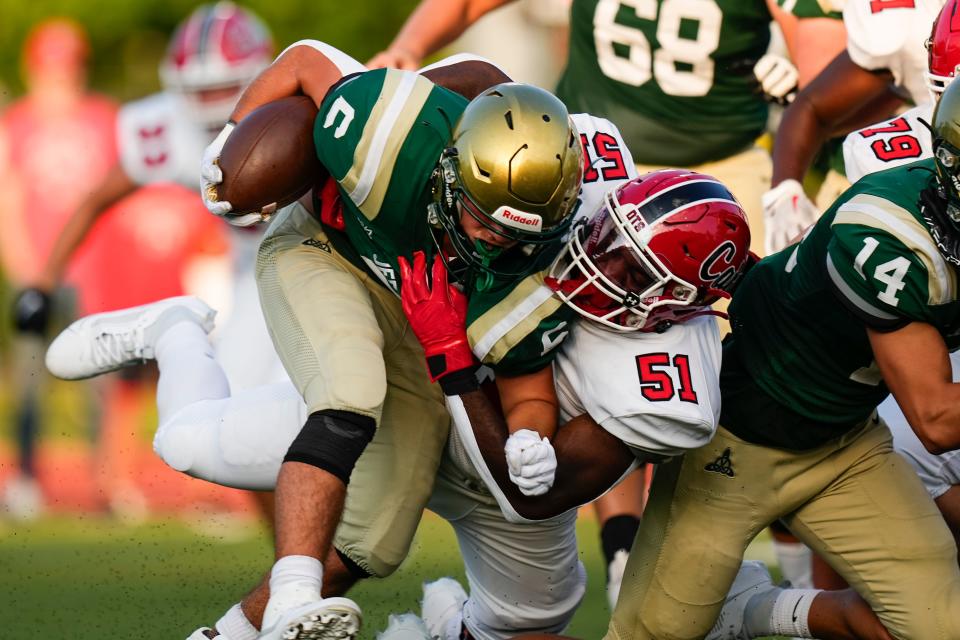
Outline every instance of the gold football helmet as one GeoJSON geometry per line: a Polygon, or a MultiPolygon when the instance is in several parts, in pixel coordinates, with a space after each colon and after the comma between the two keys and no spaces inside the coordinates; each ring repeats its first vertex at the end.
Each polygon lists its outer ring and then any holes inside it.
{"type": "Polygon", "coordinates": [[[492,275],[521,275],[541,267],[541,256],[556,254],[572,221],[582,180],[583,161],[581,144],[568,113],[561,101],[545,90],[527,84],[505,83],[488,89],[469,103],[454,128],[450,145],[443,153],[436,173],[431,222],[446,231],[459,257],[476,272],[492,275]],[[457,224],[464,212],[493,232],[518,243],[517,249],[499,250],[469,240],[457,224]]]}

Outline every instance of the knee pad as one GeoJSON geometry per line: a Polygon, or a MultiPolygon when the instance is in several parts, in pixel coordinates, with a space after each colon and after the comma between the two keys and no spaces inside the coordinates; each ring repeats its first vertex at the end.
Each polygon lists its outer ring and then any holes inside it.
{"type": "Polygon", "coordinates": [[[153,442],[153,448],[156,454],[171,468],[182,473],[187,473],[193,464],[196,449],[198,445],[196,435],[198,430],[195,424],[176,419],[180,416],[175,415],[172,419],[160,426],[155,435],[153,442]]]}
{"type": "Polygon", "coordinates": [[[376,432],[376,423],[373,418],[346,411],[327,409],[312,413],[293,442],[284,458],[284,462],[293,461],[311,465],[324,470],[339,478],[346,484],[357,461],[376,432]]]}

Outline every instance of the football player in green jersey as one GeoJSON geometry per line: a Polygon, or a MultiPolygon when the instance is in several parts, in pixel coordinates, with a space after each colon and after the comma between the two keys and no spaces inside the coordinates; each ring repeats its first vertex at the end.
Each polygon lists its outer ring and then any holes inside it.
{"type": "MultiPolygon", "coordinates": [[[[430,72],[371,71],[325,43],[305,41],[289,47],[245,92],[231,117],[236,122],[261,104],[301,92],[313,98],[319,108],[313,142],[319,159],[332,176],[311,214],[310,202],[294,204],[277,214],[259,250],[257,279],[267,323],[277,351],[307,405],[309,418],[287,453],[277,480],[276,555],[262,627],[264,637],[315,637],[316,633],[356,635],[360,612],[353,602],[340,598],[321,599],[322,561],[328,559],[335,530],[340,563],[360,575],[389,575],[404,556],[430,491],[450,423],[435,379],[448,391],[476,381],[454,373],[463,366],[443,344],[426,354],[431,376],[424,376],[421,347],[409,331],[399,301],[398,258],[418,251],[449,256],[448,266],[472,301],[470,315],[481,316],[548,263],[559,249],[577,203],[583,168],[581,141],[563,104],[545,91],[526,85],[500,84],[467,97],[430,81],[430,72]],[[382,489],[379,501],[344,501],[347,483],[382,489]],[[370,473],[353,473],[359,456],[380,461],[363,466],[370,473]]],[[[520,364],[499,351],[493,359],[505,412],[512,430],[551,434],[556,424],[556,401],[549,361],[554,345],[541,336],[563,320],[538,318],[509,344],[536,342],[535,358],[520,364]]],[[[216,159],[233,126],[229,124],[203,157],[204,198],[211,211],[241,225],[257,221],[261,216],[234,214],[229,203],[216,201],[215,184],[222,178],[216,159]]],[[[545,491],[551,483],[556,460],[548,441],[539,438],[524,445],[532,463],[544,463],[531,491],[545,491]]],[[[543,304],[555,316],[562,315],[557,305],[543,304]]]]}
{"type": "MultiPolygon", "coordinates": [[[[784,79],[797,73],[782,61],[767,60],[757,68],[768,48],[770,19],[785,16],[772,0],[657,0],[646,2],[612,0],[574,0],[571,5],[569,56],[556,93],[572,111],[593,113],[611,119],[620,127],[641,172],[667,167],[682,167],[713,175],[729,186],[749,214],[756,253],[762,249],[762,220],[760,198],[769,185],[771,169],[767,152],[753,145],[766,126],[767,106],[760,88],[775,88],[779,94],[766,97],[781,100],[794,86],[784,79]]],[[[370,65],[415,69],[426,56],[446,45],[480,17],[512,0],[423,0],[386,51],[371,60],[370,65]]]]}
{"type": "MultiPolygon", "coordinates": [[[[710,444],[658,468],[647,517],[626,572],[637,576],[630,598],[621,598],[608,633],[609,638],[699,637],[707,632],[738,569],[743,550],[757,532],[777,517],[833,566],[868,603],[893,637],[928,640],[960,638],[960,576],[953,537],[911,466],[893,452],[889,431],[874,409],[891,390],[923,445],[933,453],[960,448],[960,385],[952,382],[948,351],[960,345],[960,84],[952,83],[944,92],[933,118],[934,158],[866,176],[840,197],[799,243],[761,261],[745,276],[730,306],[733,334],[725,344],[721,380],[723,403],[718,433],[710,444]]],[[[743,627],[730,637],[748,637],[757,617],[783,618],[777,632],[793,636],[823,617],[823,600],[815,590],[791,603],[784,594],[757,594],[745,608],[743,627]]]]}
{"type": "MultiPolygon", "coordinates": [[[[669,167],[684,167],[716,177],[733,191],[749,216],[755,253],[761,254],[763,235],[760,196],[769,186],[771,169],[769,154],[754,144],[766,126],[767,108],[761,90],[770,90],[769,101],[783,101],[795,88],[797,72],[783,57],[766,55],[772,11],[778,21],[784,15],[771,0],[653,0],[649,2],[622,2],[618,0],[574,0],[571,5],[569,55],[556,92],[571,111],[596,114],[611,119],[621,130],[641,173],[669,167]]],[[[415,69],[427,55],[446,45],[480,17],[512,0],[423,0],[386,51],[373,58],[368,65],[415,69]]],[[[645,491],[640,473],[598,503],[604,553],[608,564],[610,600],[615,602],[624,556],[636,530],[645,491]]]]}

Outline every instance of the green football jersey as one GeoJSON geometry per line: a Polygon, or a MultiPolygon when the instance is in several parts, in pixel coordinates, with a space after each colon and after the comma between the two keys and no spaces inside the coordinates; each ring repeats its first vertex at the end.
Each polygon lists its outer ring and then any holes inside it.
{"type": "Polygon", "coordinates": [[[699,0],[693,3],[681,0],[573,0],[568,62],[556,92],[572,112],[587,112],[610,119],[618,125],[637,163],[670,166],[689,166],[725,158],[750,146],[766,127],[767,107],[758,90],[752,67],[767,50],[771,16],[763,0],[699,0]]]}
{"type": "MultiPolygon", "coordinates": [[[[400,289],[398,258],[423,250],[430,260],[437,250],[427,220],[427,207],[432,201],[430,177],[468,100],[435,84],[418,74],[393,70],[378,70],[363,73],[335,87],[324,99],[315,122],[314,141],[318,158],[337,181],[342,200],[345,228],[342,234],[329,229],[331,241],[347,259],[376,277],[397,295],[400,289]]],[[[518,375],[539,370],[553,359],[553,349],[544,348],[568,314],[554,297],[537,305],[521,304],[518,311],[512,311],[513,302],[522,302],[535,287],[531,279],[496,278],[492,287],[482,293],[469,291],[469,335],[485,340],[481,360],[499,373],[518,375]],[[493,334],[482,328],[491,317],[501,319],[510,309],[517,326],[501,323],[493,334]]],[[[526,259],[520,250],[500,259],[508,261],[526,259]]],[[[544,255],[539,258],[547,263],[551,257],[544,255]]],[[[503,264],[508,271],[516,265],[503,264]]]]}
{"type": "Polygon", "coordinates": [[[721,389],[724,394],[722,425],[747,440],[789,448],[806,448],[838,435],[866,419],[888,393],[872,353],[866,327],[888,332],[915,321],[931,324],[939,330],[951,350],[960,345],[960,304],[957,300],[957,269],[942,258],[919,213],[919,193],[932,183],[933,160],[924,160],[864,177],[837,200],[800,243],[764,259],[749,272],[737,290],[730,307],[733,334],[725,348],[721,389]],[[752,386],[763,393],[749,392],[752,386]]]}
{"type": "Polygon", "coordinates": [[[837,3],[831,0],[777,0],[777,4],[785,11],[800,18],[828,18],[842,20],[843,15],[841,10],[836,6],[837,3]]]}
{"type": "Polygon", "coordinates": [[[344,253],[354,261],[358,255],[362,262],[359,266],[372,272],[395,293],[399,293],[398,258],[422,249],[431,256],[434,250],[430,227],[427,223],[427,207],[432,201],[430,179],[454,126],[467,103],[465,98],[433,83],[419,74],[390,70],[376,70],[359,75],[334,88],[324,99],[315,122],[314,141],[318,158],[338,182],[342,200],[346,235],[355,254],[344,253]]]}
{"type": "Polygon", "coordinates": [[[545,272],[540,272],[525,278],[518,283],[509,283],[481,293],[473,292],[468,310],[468,337],[476,355],[498,373],[505,375],[517,375],[538,371],[553,360],[557,348],[567,335],[570,325],[577,316],[575,312],[559,300],[544,283],[545,272]]]}

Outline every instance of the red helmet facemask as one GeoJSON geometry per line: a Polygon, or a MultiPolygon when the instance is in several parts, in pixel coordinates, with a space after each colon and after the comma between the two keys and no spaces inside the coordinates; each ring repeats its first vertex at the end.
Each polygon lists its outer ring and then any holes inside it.
{"type": "Polygon", "coordinates": [[[650,173],[626,183],[605,196],[605,203],[587,224],[577,229],[551,268],[547,282],[562,300],[586,318],[620,331],[653,331],[701,315],[714,313],[708,306],[721,297],[728,297],[748,258],[750,237],[745,214],[731,193],[713,177],[682,170],[664,170],[650,173]]]}

